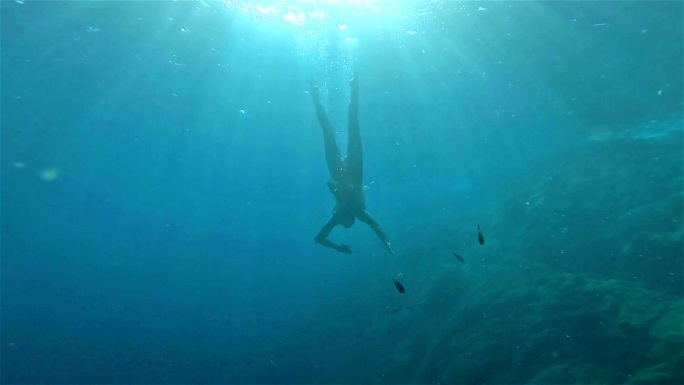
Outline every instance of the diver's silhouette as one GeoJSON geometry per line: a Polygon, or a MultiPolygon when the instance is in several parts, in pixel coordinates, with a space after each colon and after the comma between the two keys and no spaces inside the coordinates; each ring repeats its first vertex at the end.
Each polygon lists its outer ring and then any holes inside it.
{"type": "Polygon", "coordinates": [[[337,245],[326,238],[335,226],[340,225],[348,228],[354,224],[356,218],[367,224],[373,229],[390,253],[395,254],[384,232],[378,223],[366,210],[362,181],[363,173],[362,145],[359,131],[358,116],[358,76],[356,75],[350,80],[351,92],[351,98],[348,113],[348,139],[347,156],[343,158],[337,146],[333,130],[320,100],[319,89],[315,83],[311,83],[311,90],[319,122],[322,128],[328,169],[332,179],[328,182],[328,186],[336,201],[332,216],[319,232],[315,239],[316,242],[324,246],[332,248],[340,252],[350,254],[352,249],[347,245],[337,245]]]}

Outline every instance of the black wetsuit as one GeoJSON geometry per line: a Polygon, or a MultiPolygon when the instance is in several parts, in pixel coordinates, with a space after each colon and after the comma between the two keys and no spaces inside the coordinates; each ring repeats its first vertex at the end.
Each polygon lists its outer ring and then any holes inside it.
{"type": "Polygon", "coordinates": [[[328,186],[336,201],[332,216],[319,232],[314,241],[318,243],[344,253],[352,253],[348,245],[337,245],[326,238],[336,225],[341,225],[347,228],[354,224],[356,218],[367,224],[373,229],[390,253],[394,254],[388,239],[378,223],[366,210],[362,179],[363,179],[363,162],[362,145],[359,131],[358,116],[358,77],[356,76],[350,81],[351,91],[351,98],[348,113],[348,139],[347,156],[343,158],[337,146],[334,133],[321,102],[317,86],[312,84],[312,93],[319,122],[322,128],[328,169],[332,179],[328,182],[328,186]]]}

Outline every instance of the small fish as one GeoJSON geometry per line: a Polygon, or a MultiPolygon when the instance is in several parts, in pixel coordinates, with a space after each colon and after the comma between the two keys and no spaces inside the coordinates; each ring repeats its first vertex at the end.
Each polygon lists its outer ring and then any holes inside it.
{"type": "Polygon", "coordinates": [[[481,232],[480,226],[478,223],[478,240],[481,245],[484,245],[484,238],[481,232]]]}
{"type": "Polygon", "coordinates": [[[463,263],[464,261],[464,259],[458,254],[454,252],[452,254],[461,262],[463,263]]]}
{"type": "Polygon", "coordinates": [[[405,289],[401,283],[393,279],[392,279],[396,288],[399,292],[400,293],[405,293],[405,289]]]}
{"type": "Polygon", "coordinates": [[[403,309],[400,306],[398,307],[396,307],[392,309],[393,314],[394,313],[397,313],[401,311],[403,309]]]}

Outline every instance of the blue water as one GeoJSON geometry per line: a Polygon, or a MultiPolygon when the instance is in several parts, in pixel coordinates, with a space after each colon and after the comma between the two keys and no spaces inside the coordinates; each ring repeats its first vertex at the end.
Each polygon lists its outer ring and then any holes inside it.
{"type": "Polygon", "coordinates": [[[1,383],[439,383],[443,384],[684,383],[684,192],[683,3],[678,1],[604,2],[459,2],[455,1],[357,2],[201,2],[1,1],[1,215],[1,383]],[[315,80],[343,151],[346,147],[348,80],[358,72],[367,206],[390,238],[397,256],[390,255],[365,223],[333,230],[330,240],[351,246],[351,256],[314,244],[314,236],[329,217],[335,200],[328,190],[322,135],[308,89],[315,80]],[[477,224],[481,225],[486,244],[477,244],[477,224]],[[392,278],[405,285],[406,294],[397,293],[392,278]]]}

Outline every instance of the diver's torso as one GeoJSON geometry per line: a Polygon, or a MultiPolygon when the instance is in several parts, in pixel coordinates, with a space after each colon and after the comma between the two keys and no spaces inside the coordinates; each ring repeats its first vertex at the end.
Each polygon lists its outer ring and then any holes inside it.
{"type": "Polygon", "coordinates": [[[351,220],[366,209],[365,203],[365,199],[362,185],[356,185],[348,183],[338,185],[334,193],[336,200],[334,212],[337,216],[345,217],[349,216],[351,220]]]}

